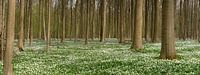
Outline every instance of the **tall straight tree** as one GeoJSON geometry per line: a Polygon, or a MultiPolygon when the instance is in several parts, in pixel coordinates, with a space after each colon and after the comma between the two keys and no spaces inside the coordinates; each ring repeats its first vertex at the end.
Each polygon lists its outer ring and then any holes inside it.
{"type": "Polygon", "coordinates": [[[45,1],[47,0],[42,0],[42,15],[43,27],[43,32],[44,40],[46,41],[47,40],[46,31],[46,26],[45,13],[45,6],[46,8],[45,3],[46,5],[45,1]]]}
{"type": "Polygon", "coordinates": [[[134,32],[132,47],[131,45],[131,49],[142,49],[142,32],[143,18],[143,0],[136,0],[136,10],[135,15],[135,19],[134,23],[135,22],[134,27],[134,31],[133,34],[134,32]]]}
{"type": "Polygon", "coordinates": [[[161,47],[160,58],[163,59],[175,59],[176,57],[175,42],[175,37],[174,22],[174,12],[175,0],[163,0],[163,5],[162,14],[163,12],[162,17],[163,15],[162,19],[163,23],[162,21],[162,47],[161,45],[162,49],[161,47]]]}
{"type": "Polygon", "coordinates": [[[86,29],[85,38],[85,44],[88,44],[89,31],[89,2],[91,1],[87,0],[86,3],[87,8],[86,13],[87,11],[86,16],[86,20],[87,18],[86,23],[86,24],[85,31],[86,29]]]}
{"type": "Polygon", "coordinates": [[[48,0],[48,19],[47,32],[47,52],[49,49],[51,38],[51,29],[50,31],[51,27],[51,1],[53,0],[48,0]]]}
{"type": "Polygon", "coordinates": [[[20,27],[19,36],[18,45],[19,51],[23,51],[23,47],[24,33],[24,0],[20,0],[20,27]]]}
{"type": "Polygon", "coordinates": [[[0,42],[1,46],[0,47],[0,61],[4,60],[3,59],[3,48],[2,49],[1,47],[3,47],[3,42],[2,44],[1,41],[2,43],[2,39],[1,39],[3,36],[2,37],[3,32],[2,34],[3,30],[3,10],[2,6],[3,8],[3,3],[2,2],[4,1],[0,0],[0,18],[1,16],[0,20],[0,42]]]}
{"type": "Polygon", "coordinates": [[[2,19],[3,15],[3,9],[2,11],[3,7],[2,9],[3,3],[2,2],[4,1],[0,0],[0,18],[1,16],[0,21],[0,34],[1,34],[3,27],[3,17],[2,19]]]}
{"type": "Polygon", "coordinates": [[[65,15],[66,9],[65,10],[66,4],[66,0],[62,0],[62,20],[61,18],[62,22],[62,32],[61,43],[63,43],[65,38],[65,31],[66,33],[65,29],[66,25],[65,27],[66,23],[65,25],[66,20],[65,22],[66,18],[66,13],[65,15]]]}
{"type": "Polygon", "coordinates": [[[6,35],[7,33],[6,46],[5,57],[3,63],[4,64],[3,67],[3,75],[13,75],[13,67],[12,63],[13,51],[14,35],[15,17],[15,10],[16,0],[8,0],[8,7],[7,22],[7,26],[6,35]]]}
{"type": "Polygon", "coordinates": [[[160,28],[160,0],[156,0],[154,1],[155,3],[155,18],[154,22],[155,20],[154,24],[153,37],[152,42],[159,42],[159,34],[160,30],[159,32],[160,28]]]}
{"type": "Polygon", "coordinates": [[[125,20],[125,0],[120,0],[120,23],[119,28],[120,26],[119,31],[120,35],[119,36],[119,43],[124,43],[124,34],[125,20]]]}
{"type": "Polygon", "coordinates": [[[32,19],[32,0],[29,0],[29,37],[28,35],[29,39],[29,45],[31,46],[32,45],[33,33],[32,19]]]}
{"type": "Polygon", "coordinates": [[[150,32],[151,22],[149,18],[150,18],[150,13],[151,11],[150,6],[151,8],[150,4],[151,6],[150,1],[152,0],[145,0],[145,29],[144,27],[145,31],[144,36],[145,34],[144,38],[145,36],[145,41],[150,42],[151,41],[150,36],[150,32]]]}
{"type": "Polygon", "coordinates": [[[107,8],[106,10],[107,6],[107,2],[106,1],[108,0],[102,0],[101,5],[101,10],[100,8],[101,12],[101,19],[102,23],[101,21],[101,25],[100,29],[101,27],[100,34],[100,42],[103,42],[105,38],[105,31],[106,27],[105,29],[106,25],[106,14],[107,10],[106,12],[107,8]]]}
{"type": "Polygon", "coordinates": [[[38,8],[39,14],[39,34],[38,35],[40,40],[42,37],[42,24],[41,19],[42,21],[41,8],[42,2],[43,1],[39,0],[39,10],[38,8]]]}
{"type": "Polygon", "coordinates": [[[75,11],[75,15],[76,13],[75,18],[75,41],[76,43],[78,39],[79,29],[79,23],[78,25],[79,19],[78,20],[79,15],[78,10],[80,7],[80,1],[78,0],[76,1],[76,5],[75,8],[76,6],[75,11]]]}

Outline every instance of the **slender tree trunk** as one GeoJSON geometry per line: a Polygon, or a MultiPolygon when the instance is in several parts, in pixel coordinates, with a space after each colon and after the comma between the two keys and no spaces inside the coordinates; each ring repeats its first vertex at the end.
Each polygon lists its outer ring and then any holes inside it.
{"type": "Polygon", "coordinates": [[[47,52],[49,49],[51,38],[51,0],[48,0],[48,19],[47,32],[47,52]]]}
{"type": "Polygon", "coordinates": [[[18,45],[19,51],[23,51],[23,46],[24,42],[23,44],[24,36],[24,0],[21,0],[20,3],[20,29],[19,36],[18,45]]]}
{"type": "Polygon", "coordinates": [[[125,20],[125,0],[120,0],[120,23],[119,28],[120,26],[119,31],[120,32],[119,39],[119,43],[124,43],[124,34],[125,20]]]}
{"type": "Polygon", "coordinates": [[[5,0],[2,0],[2,27],[1,40],[1,52],[2,50],[1,55],[1,60],[3,61],[4,60],[5,50],[6,42],[5,44],[6,40],[6,32],[5,34],[6,30],[6,24],[5,26],[6,22],[6,17],[4,16],[8,15],[5,13],[7,12],[6,9],[6,5],[5,0]]]}
{"type": "Polygon", "coordinates": [[[105,31],[106,27],[105,29],[106,25],[106,18],[107,12],[106,14],[107,10],[107,2],[106,1],[108,0],[102,0],[101,7],[101,22],[102,20],[101,24],[100,37],[100,42],[104,42],[105,38],[105,31]]]}
{"type": "Polygon", "coordinates": [[[142,30],[143,20],[142,22],[143,18],[143,13],[142,15],[143,9],[143,0],[136,0],[136,8],[135,19],[134,32],[134,36],[133,40],[134,38],[131,49],[142,49],[142,30]]]}
{"type": "MultiPolygon", "coordinates": [[[[134,32],[135,15],[134,12],[135,12],[135,1],[134,0],[131,0],[131,26],[130,27],[131,27],[131,34],[133,34],[134,32]]],[[[131,39],[133,42],[134,38],[131,38],[131,39]]],[[[131,37],[134,37],[134,35],[131,35],[131,37]]],[[[145,22],[145,23],[147,23],[145,22]]],[[[146,15],[145,16],[146,16],[146,15]]],[[[146,25],[146,24],[145,25],[146,25]]],[[[146,27],[145,27],[146,28],[146,27]]]]}
{"type": "Polygon", "coordinates": [[[81,1],[77,0],[76,4],[75,13],[75,41],[76,43],[78,39],[79,29],[79,23],[78,25],[79,22],[78,21],[79,13],[77,12],[79,7],[81,6],[79,6],[80,2],[81,1]]]}
{"type": "Polygon", "coordinates": [[[74,23],[73,22],[73,16],[74,18],[73,13],[73,4],[74,0],[70,0],[70,9],[71,21],[70,19],[71,23],[70,21],[71,25],[70,23],[68,30],[69,30],[69,39],[72,40],[72,35],[74,23]]]}
{"type": "Polygon", "coordinates": [[[32,46],[33,35],[33,31],[32,20],[32,0],[29,0],[29,28],[30,26],[29,31],[29,46],[32,46]]]}
{"type": "Polygon", "coordinates": [[[39,0],[39,39],[43,38],[42,37],[42,21],[41,8],[42,2],[43,1],[39,0]]]}
{"type": "Polygon", "coordinates": [[[2,2],[4,1],[0,0],[0,18],[1,16],[0,21],[0,37],[1,35],[1,34],[3,30],[2,31],[3,27],[3,17],[2,19],[3,15],[3,9],[2,11],[3,7],[3,3],[2,2]]]}
{"type": "Polygon", "coordinates": [[[61,0],[59,0],[58,3],[59,3],[58,8],[58,14],[57,12],[58,18],[58,24],[59,24],[57,28],[57,38],[59,39],[60,38],[61,40],[61,32],[62,28],[61,30],[62,24],[61,17],[62,9],[62,5],[61,0]]]}
{"type": "Polygon", "coordinates": [[[46,26],[45,13],[45,0],[41,1],[43,2],[42,5],[43,3],[42,12],[43,16],[42,14],[43,27],[43,35],[45,42],[47,40],[46,31],[46,26]]]}
{"type": "Polygon", "coordinates": [[[1,19],[0,17],[0,61],[4,60],[3,59],[3,47],[4,43],[1,43],[3,40],[4,39],[1,39],[3,36],[3,0],[0,0],[0,15],[1,19]]]}
{"type": "Polygon", "coordinates": [[[95,34],[94,29],[95,31],[95,25],[94,27],[95,23],[94,25],[96,16],[95,13],[95,9],[96,11],[95,6],[95,0],[92,0],[92,4],[90,8],[91,8],[92,12],[91,16],[92,16],[90,25],[91,24],[92,25],[90,29],[91,29],[90,33],[91,31],[91,39],[94,40],[94,36],[95,34]]]}
{"type": "Polygon", "coordinates": [[[174,5],[175,0],[163,0],[163,8],[162,10],[163,14],[162,31],[162,46],[160,56],[161,59],[175,59],[176,57],[175,42],[175,37],[174,22],[174,9],[175,3],[174,5]]]}
{"type": "Polygon", "coordinates": [[[154,25],[153,38],[152,42],[159,42],[159,37],[160,23],[160,1],[159,0],[155,0],[155,18],[154,22],[155,20],[154,25]]]}
{"type": "Polygon", "coordinates": [[[62,32],[61,43],[63,43],[65,38],[65,29],[66,25],[65,24],[66,16],[65,12],[66,12],[65,6],[66,8],[66,0],[62,0],[62,20],[61,18],[62,22],[62,32]]]}
{"type": "Polygon", "coordinates": [[[6,31],[7,35],[6,46],[5,57],[3,63],[4,64],[3,67],[3,75],[13,75],[13,67],[12,63],[13,51],[14,35],[15,21],[15,2],[17,1],[13,0],[8,0],[8,8],[7,23],[7,33],[6,31]]]}
{"type": "Polygon", "coordinates": [[[86,28],[85,26],[86,30],[85,39],[85,44],[88,44],[89,31],[89,2],[91,1],[87,0],[86,4],[87,6],[87,8],[86,13],[87,11],[86,16],[86,28]]]}
{"type": "Polygon", "coordinates": [[[151,23],[149,19],[150,14],[149,16],[150,12],[150,7],[149,9],[150,5],[150,0],[146,0],[145,5],[145,41],[148,42],[151,40],[150,37],[150,30],[151,24],[149,23],[151,23]]]}

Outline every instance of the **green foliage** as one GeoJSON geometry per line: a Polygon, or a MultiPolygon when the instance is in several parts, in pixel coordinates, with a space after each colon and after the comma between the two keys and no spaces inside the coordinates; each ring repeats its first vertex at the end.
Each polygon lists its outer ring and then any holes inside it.
{"type": "Polygon", "coordinates": [[[152,44],[146,43],[142,52],[133,52],[129,50],[131,44],[118,44],[114,42],[106,43],[105,44],[96,42],[91,42],[87,45],[84,45],[84,42],[79,42],[75,43],[72,41],[68,41],[63,44],[58,44],[59,41],[52,41],[51,51],[47,53],[44,52],[45,44],[43,41],[34,40],[34,43],[31,49],[28,47],[25,50],[25,51],[14,57],[14,67],[15,75],[73,75],[75,74],[88,75],[141,75],[147,74],[148,75],[162,75],[162,74],[166,75],[199,74],[200,64],[200,46],[198,43],[191,41],[181,42],[183,41],[178,41],[176,45],[177,51],[178,57],[177,55],[177,60],[164,60],[158,59],[160,50],[160,43],[152,44]]]}

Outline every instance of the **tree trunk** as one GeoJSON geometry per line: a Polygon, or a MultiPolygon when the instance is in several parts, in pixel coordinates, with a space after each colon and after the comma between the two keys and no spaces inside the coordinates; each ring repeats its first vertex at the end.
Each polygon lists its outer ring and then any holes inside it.
{"type": "Polygon", "coordinates": [[[105,31],[106,27],[105,29],[106,25],[106,18],[107,6],[107,2],[106,1],[108,0],[102,0],[101,7],[101,22],[102,20],[101,24],[100,37],[100,42],[104,42],[105,38],[105,31]]]}
{"type": "Polygon", "coordinates": [[[30,26],[29,31],[29,46],[32,46],[33,35],[33,31],[32,20],[32,0],[29,0],[29,28],[30,26]]]}
{"type": "Polygon", "coordinates": [[[39,39],[42,39],[42,22],[41,19],[42,21],[41,9],[42,1],[40,0],[39,3],[39,39]]]}
{"type": "Polygon", "coordinates": [[[7,16],[8,14],[7,19],[7,33],[6,31],[7,35],[6,46],[5,57],[3,63],[4,64],[3,67],[3,75],[13,75],[13,67],[12,63],[13,51],[14,35],[15,21],[15,4],[16,6],[15,0],[8,0],[8,12],[7,16]]]}
{"type": "Polygon", "coordinates": [[[23,51],[23,47],[24,43],[23,44],[24,36],[24,0],[21,0],[20,3],[20,29],[19,36],[18,45],[19,51],[23,51]]]}
{"type": "Polygon", "coordinates": [[[85,26],[86,29],[85,40],[85,44],[88,44],[89,32],[89,2],[91,1],[87,0],[86,6],[87,6],[86,10],[87,8],[86,13],[86,25],[85,23],[86,27],[85,26]]]}
{"type": "Polygon", "coordinates": [[[150,13],[151,11],[149,10],[152,10],[148,7],[150,7],[150,0],[146,0],[145,5],[145,29],[144,27],[145,31],[145,41],[147,42],[151,41],[150,35],[150,31],[151,23],[149,17],[150,17],[150,13]]]}
{"type": "Polygon", "coordinates": [[[120,23],[119,28],[120,26],[119,31],[120,35],[119,36],[119,43],[124,43],[124,34],[125,20],[125,0],[120,0],[120,23]]]}
{"type": "Polygon", "coordinates": [[[79,29],[79,22],[78,18],[80,17],[78,12],[78,8],[80,8],[80,2],[81,1],[77,0],[76,4],[75,13],[76,14],[75,17],[75,41],[76,43],[78,39],[79,29]]]}
{"type": "Polygon", "coordinates": [[[3,36],[3,2],[4,1],[0,0],[0,15],[1,19],[0,17],[0,61],[4,60],[3,59],[3,48],[2,48],[4,44],[5,43],[1,43],[3,40],[4,39],[1,39],[3,36]]]}
{"type": "Polygon", "coordinates": [[[159,42],[159,36],[160,32],[159,34],[160,30],[159,32],[160,28],[160,1],[158,0],[153,1],[155,2],[155,18],[154,22],[155,20],[154,24],[153,37],[152,43],[153,42],[159,42]]]}
{"type": "Polygon", "coordinates": [[[163,19],[162,26],[162,46],[160,56],[161,59],[175,59],[176,57],[175,42],[175,37],[173,36],[175,36],[174,32],[175,34],[174,25],[174,9],[175,3],[174,5],[175,0],[163,0],[163,7],[162,11],[163,15],[162,21],[163,19]]]}
{"type": "Polygon", "coordinates": [[[0,37],[1,35],[1,34],[3,30],[2,31],[3,27],[3,17],[2,19],[3,16],[3,12],[2,14],[3,10],[2,11],[3,7],[2,9],[3,3],[2,2],[4,1],[0,0],[0,18],[1,16],[0,21],[0,37]]]}
{"type": "Polygon", "coordinates": [[[47,32],[47,52],[49,49],[51,38],[51,29],[50,31],[51,27],[51,0],[48,0],[48,19],[47,32]]]}
{"type": "Polygon", "coordinates": [[[46,26],[45,13],[45,0],[41,1],[43,2],[42,5],[43,3],[42,11],[42,15],[43,27],[43,35],[45,42],[47,40],[46,31],[46,26]]]}
{"type": "Polygon", "coordinates": [[[143,18],[143,13],[142,15],[143,9],[143,0],[136,0],[136,8],[135,19],[134,32],[133,31],[134,35],[134,36],[133,40],[134,38],[131,49],[142,49],[142,30],[143,20],[142,22],[143,18]]]}
{"type": "Polygon", "coordinates": [[[66,14],[65,15],[66,9],[65,10],[66,4],[66,0],[62,0],[62,20],[61,18],[62,22],[62,32],[61,43],[63,43],[65,38],[65,29],[66,25],[65,27],[66,14]]]}

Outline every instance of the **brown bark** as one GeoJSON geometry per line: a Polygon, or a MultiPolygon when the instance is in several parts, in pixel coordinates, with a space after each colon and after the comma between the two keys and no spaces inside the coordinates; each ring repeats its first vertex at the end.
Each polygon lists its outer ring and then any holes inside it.
{"type": "Polygon", "coordinates": [[[8,7],[7,22],[7,32],[6,30],[7,35],[6,46],[5,57],[3,63],[4,64],[3,67],[3,75],[13,75],[13,67],[12,63],[13,51],[14,35],[15,21],[15,2],[17,1],[13,0],[8,0],[8,7]]]}
{"type": "Polygon", "coordinates": [[[29,0],[29,37],[28,35],[29,39],[29,46],[32,46],[33,36],[33,32],[32,19],[32,0],[29,0]]]}
{"type": "Polygon", "coordinates": [[[42,22],[41,19],[42,21],[41,8],[42,2],[43,1],[39,0],[39,32],[38,36],[39,34],[39,39],[42,39],[42,22]]]}
{"type": "Polygon", "coordinates": [[[4,1],[0,0],[0,17],[2,17],[0,19],[0,44],[1,42],[0,47],[0,61],[4,60],[3,59],[3,47],[4,43],[2,41],[4,40],[2,39],[1,38],[3,38],[3,3],[2,2],[4,1]]]}
{"type": "Polygon", "coordinates": [[[47,50],[48,52],[49,48],[51,40],[51,0],[48,0],[48,19],[47,32],[47,50]]]}
{"type": "Polygon", "coordinates": [[[155,18],[154,22],[155,20],[154,25],[153,38],[152,42],[159,42],[159,36],[160,32],[159,34],[160,26],[160,1],[158,0],[153,1],[155,2],[155,18]]]}
{"type": "Polygon", "coordinates": [[[175,59],[176,57],[175,42],[175,37],[174,22],[174,9],[175,3],[174,5],[175,0],[163,0],[163,7],[162,11],[163,15],[162,20],[163,20],[162,25],[162,46],[160,56],[161,59],[175,59]]]}
{"type": "Polygon", "coordinates": [[[85,39],[85,44],[88,44],[89,32],[89,2],[91,1],[87,0],[86,5],[87,6],[86,10],[87,8],[86,13],[86,28],[85,26],[86,30],[85,39]]]}
{"type": "Polygon", "coordinates": [[[18,45],[19,51],[23,51],[24,42],[23,44],[24,36],[24,0],[21,0],[20,3],[20,29],[19,36],[18,45]]]}
{"type": "Polygon", "coordinates": [[[80,2],[81,1],[77,0],[76,4],[75,13],[75,41],[76,43],[78,39],[79,29],[79,20],[78,19],[80,16],[78,12],[78,8],[80,8],[80,2]]]}
{"type": "Polygon", "coordinates": [[[145,29],[144,27],[145,31],[145,41],[147,42],[151,41],[150,34],[151,21],[150,18],[150,11],[151,13],[150,7],[151,3],[150,5],[150,0],[146,0],[145,3],[145,29]]]}
{"type": "Polygon", "coordinates": [[[2,21],[3,23],[3,17],[2,19],[3,15],[3,12],[2,14],[3,10],[2,11],[3,7],[2,9],[3,3],[2,2],[4,1],[0,0],[0,18],[1,16],[0,21],[0,34],[1,36],[1,32],[3,31],[2,28],[3,30],[3,25],[2,21]]]}
{"type": "Polygon", "coordinates": [[[65,25],[66,16],[65,11],[66,13],[66,8],[65,10],[66,4],[66,0],[62,0],[62,20],[61,18],[62,22],[62,32],[61,43],[63,43],[65,38],[65,31],[66,23],[65,25]]]}
{"type": "Polygon", "coordinates": [[[43,35],[45,42],[47,39],[46,30],[46,26],[45,13],[45,0],[41,1],[43,2],[42,5],[43,3],[42,7],[43,5],[42,10],[42,16],[43,28],[43,35]]]}
{"type": "Polygon", "coordinates": [[[105,29],[106,25],[106,17],[107,13],[106,15],[107,9],[107,2],[106,1],[108,0],[102,0],[101,7],[101,11],[100,9],[101,13],[101,24],[100,37],[100,42],[104,42],[105,38],[105,31],[106,27],[105,29]]]}
{"type": "Polygon", "coordinates": [[[32,46],[33,35],[33,31],[32,20],[32,0],[29,0],[29,46],[32,46]]]}
{"type": "Polygon", "coordinates": [[[134,33],[134,38],[133,43],[131,48],[134,49],[142,49],[142,30],[143,20],[142,22],[143,18],[143,13],[142,15],[143,9],[143,0],[136,0],[136,9],[135,18],[134,33]]]}
{"type": "Polygon", "coordinates": [[[119,32],[120,33],[119,38],[119,43],[124,43],[124,34],[125,20],[125,0],[120,0],[120,19],[119,32]]]}

